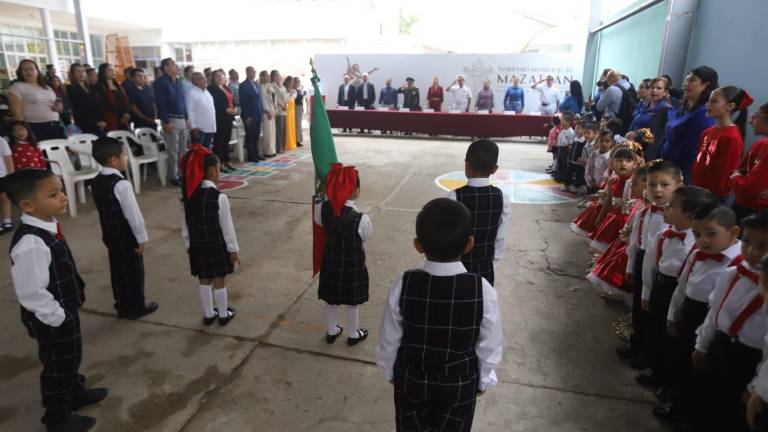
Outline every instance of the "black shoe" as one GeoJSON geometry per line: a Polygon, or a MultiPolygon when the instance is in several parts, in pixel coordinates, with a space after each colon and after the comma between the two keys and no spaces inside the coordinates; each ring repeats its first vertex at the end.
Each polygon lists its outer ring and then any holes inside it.
{"type": "Polygon", "coordinates": [[[136,310],[118,311],[118,318],[123,319],[128,319],[135,320],[152,313],[156,311],[159,307],[158,303],[154,302],[151,302],[146,304],[143,308],[136,310]]]}
{"type": "Polygon", "coordinates": [[[297,147],[304,147],[304,145],[300,143],[297,143],[297,147]]]}
{"type": "Polygon", "coordinates": [[[662,385],[661,379],[657,375],[652,372],[644,372],[639,374],[635,376],[636,381],[641,385],[648,387],[658,387],[662,385]]]}
{"type": "Polygon", "coordinates": [[[631,342],[627,342],[616,349],[616,353],[619,358],[624,359],[629,359],[636,356],[639,353],[632,346],[631,342]]]}
{"type": "Polygon", "coordinates": [[[266,160],[268,158],[273,158],[277,156],[277,154],[273,154],[269,155],[265,155],[264,160],[266,160]]]}
{"type": "Polygon", "coordinates": [[[678,388],[667,385],[663,385],[656,393],[656,397],[660,402],[665,403],[671,403],[678,398],[680,394],[680,390],[678,388]]]}
{"type": "Polygon", "coordinates": [[[367,338],[368,336],[368,330],[364,328],[361,328],[356,331],[358,337],[356,338],[347,337],[347,343],[349,346],[353,346],[361,342],[367,338]]]}
{"type": "Polygon", "coordinates": [[[100,387],[84,390],[80,395],[73,399],[70,408],[73,412],[74,411],[89,405],[95,404],[103,400],[108,396],[109,392],[106,387],[100,387]]]}
{"type": "Polygon", "coordinates": [[[326,334],[325,339],[326,343],[330,344],[334,343],[338,336],[342,334],[344,328],[340,325],[335,326],[340,330],[334,335],[326,334]]]}
{"type": "Polygon", "coordinates": [[[227,311],[227,316],[225,317],[218,316],[218,320],[220,325],[222,326],[226,326],[231,320],[235,318],[236,314],[235,309],[228,306],[227,311]]]}
{"type": "Polygon", "coordinates": [[[177,187],[181,187],[181,183],[179,179],[173,179],[168,182],[173,186],[177,187]]]}
{"type": "Polygon", "coordinates": [[[671,406],[656,406],[652,411],[654,416],[659,419],[663,421],[676,423],[685,419],[678,409],[675,409],[671,406]]]}
{"type": "Polygon", "coordinates": [[[3,223],[2,226],[2,232],[9,233],[7,232],[12,232],[14,229],[14,227],[12,223],[3,223]]]}
{"type": "Polygon", "coordinates": [[[203,320],[203,324],[206,326],[209,326],[213,324],[213,322],[217,320],[218,316],[218,315],[217,311],[214,311],[214,315],[213,316],[209,318],[204,316],[203,320]]]}
{"type": "Polygon", "coordinates": [[[96,423],[96,419],[92,417],[79,415],[80,414],[70,413],[63,421],[54,425],[49,424],[46,428],[47,432],[84,432],[90,430],[96,423]]]}
{"type": "Polygon", "coordinates": [[[637,370],[644,370],[650,367],[649,363],[646,357],[642,354],[638,354],[630,360],[630,368],[637,370]]]}

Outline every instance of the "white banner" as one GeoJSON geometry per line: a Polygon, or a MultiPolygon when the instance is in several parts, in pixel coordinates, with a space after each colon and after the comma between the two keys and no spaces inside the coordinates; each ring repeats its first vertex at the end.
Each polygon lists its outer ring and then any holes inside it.
{"type": "MultiPolygon", "coordinates": [[[[530,86],[548,75],[553,75],[562,102],[572,80],[581,80],[584,59],[572,55],[516,54],[319,54],[315,57],[315,66],[321,81],[320,85],[329,107],[336,107],[338,89],[345,74],[360,74],[370,72],[370,82],[375,85],[378,105],[380,89],[384,87],[385,80],[391,78],[393,88],[398,88],[405,83],[406,77],[414,77],[414,85],[420,89],[421,107],[427,107],[426,99],[433,77],[437,76],[441,85],[445,90],[458,74],[463,74],[475,100],[486,79],[491,81],[491,87],[494,92],[495,112],[502,112],[504,95],[508,87],[512,84],[513,76],[520,77],[520,86],[525,89],[525,112],[539,111],[539,95],[530,86]]],[[[451,94],[445,93],[442,110],[448,111],[453,103],[451,94]]]]}

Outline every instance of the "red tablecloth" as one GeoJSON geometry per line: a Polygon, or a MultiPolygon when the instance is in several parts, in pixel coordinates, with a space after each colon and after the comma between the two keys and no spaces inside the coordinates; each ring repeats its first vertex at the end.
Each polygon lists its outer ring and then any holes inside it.
{"type": "Polygon", "coordinates": [[[534,136],[546,137],[549,130],[546,125],[551,123],[552,116],[524,115],[508,115],[496,113],[488,114],[435,112],[437,113],[366,110],[349,110],[327,109],[330,122],[332,128],[349,128],[421,133],[426,134],[477,137],[501,137],[534,136]]]}

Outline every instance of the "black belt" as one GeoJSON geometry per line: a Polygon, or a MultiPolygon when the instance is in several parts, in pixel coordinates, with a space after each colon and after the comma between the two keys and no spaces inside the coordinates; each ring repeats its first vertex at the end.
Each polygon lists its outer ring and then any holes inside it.
{"type": "Polygon", "coordinates": [[[182,119],[186,119],[186,116],[182,115],[172,114],[168,114],[167,117],[169,118],[182,119]]]}

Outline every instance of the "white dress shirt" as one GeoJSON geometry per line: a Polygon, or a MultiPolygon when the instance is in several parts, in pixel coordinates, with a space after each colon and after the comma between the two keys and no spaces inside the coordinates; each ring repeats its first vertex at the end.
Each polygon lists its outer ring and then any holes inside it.
{"type": "Polygon", "coordinates": [[[453,109],[455,110],[466,111],[470,100],[472,98],[471,91],[468,86],[458,87],[460,86],[456,85],[451,88],[450,92],[453,98],[453,109]]]}
{"type": "Polygon", "coordinates": [[[667,319],[671,321],[678,321],[680,317],[680,309],[686,297],[696,301],[707,303],[710,295],[714,290],[718,279],[727,267],[731,266],[734,259],[741,255],[741,241],[737,242],[719,253],[723,256],[722,262],[713,259],[697,260],[697,256],[701,251],[694,251],[688,258],[671,301],[667,319]]]}
{"type": "Polygon", "coordinates": [[[628,253],[628,261],[626,269],[627,273],[633,272],[637,251],[639,249],[647,252],[650,244],[659,232],[669,227],[664,221],[663,211],[653,211],[651,204],[648,211],[642,210],[639,214],[638,223],[633,226],[633,231],[632,236],[639,236],[640,240],[632,254],[628,253]],[[641,230],[640,234],[635,230],[641,230]]]}
{"type": "MultiPolygon", "coordinates": [[[[557,147],[566,147],[574,144],[576,138],[576,134],[573,128],[569,127],[568,129],[563,129],[558,133],[557,142],[557,147]]],[[[606,157],[607,160],[607,154],[606,157]]]]}
{"type": "Polygon", "coordinates": [[[188,119],[192,129],[198,129],[203,132],[208,133],[216,133],[216,116],[213,98],[208,89],[201,89],[196,86],[192,86],[186,94],[186,103],[188,119]]]}
{"type": "MultiPolygon", "coordinates": [[[[47,289],[49,282],[49,269],[52,259],[50,249],[40,237],[32,234],[27,234],[22,237],[12,249],[10,253],[12,262],[11,275],[17,297],[22,307],[31,312],[42,322],[48,326],[59,327],[65,319],[65,312],[61,305],[47,289]]],[[[22,223],[46,230],[55,235],[57,231],[57,222],[55,218],[49,222],[24,213],[21,218],[22,223]]]]}
{"type": "MultiPolygon", "coordinates": [[[[230,205],[227,197],[223,192],[218,197],[219,215],[219,223],[226,246],[228,252],[235,253],[239,251],[239,248],[230,209],[230,205]]],[[[188,228],[186,221],[186,217],[183,217],[182,234],[186,247],[189,248],[190,242],[188,228]]],[[[199,187],[204,188],[216,188],[215,184],[211,181],[207,180],[203,180],[199,187]]]]}
{"type": "MultiPolygon", "coordinates": [[[[511,199],[505,195],[502,190],[503,205],[500,219],[494,244],[494,268],[502,258],[506,236],[506,227],[511,215],[511,199]]],[[[471,187],[486,187],[491,185],[491,182],[489,178],[469,178],[467,185],[471,187]]],[[[456,200],[456,195],[455,191],[450,191],[447,197],[450,199],[456,200]]]]}
{"type": "MultiPolygon", "coordinates": [[[[372,235],[373,231],[372,221],[367,214],[363,214],[358,229],[358,233],[364,243],[372,235]]],[[[323,226],[321,213],[322,205],[325,201],[320,202],[315,204],[314,220],[316,224],[322,227],[323,226]]],[[[353,201],[347,199],[345,206],[359,212],[353,201]]]]}
{"type": "MultiPolygon", "coordinates": [[[[696,350],[706,353],[709,347],[713,341],[718,330],[727,335],[734,320],[762,291],[761,287],[745,277],[740,277],[728,296],[724,299],[726,293],[738,271],[736,267],[730,267],[724,271],[718,280],[716,286],[709,299],[709,311],[704,322],[697,330],[696,350]]],[[[756,349],[763,349],[763,341],[766,335],[767,323],[764,307],[761,307],[747,319],[737,335],[738,342],[756,349]]],[[[740,264],[750,271],[755,272],[745,260],[740,264]]]]}
{"type": "MultiPolygon", "coordinates": [[[[119,203],[122,211],[135,237],[138,244],[142,244],[148,242],[148,236],[143,217],[135,197],[133,189],[131,185],[127,180],[123,179],[116,184],[114,188],[115,196],[119,203]]],[[[116,175],[123,178],[122,174],[117,169],[105,167],[101,169],[100,174],[105,175],[116,175]]]]}
{"type": "Polygon", "coordinates": [[[534,87],[539,93],[542,106],[547,106],[555,104],[558,100],[558,89],[554,85],[550,88],[546,83],[542,83],[534,87]]]}
{"type": "MultiPolygon", "coordinates": [[[[495,369],[501,362],[503,347],[503,339],[497,293],[487,280],[483,279],[483,318],[481,322],[480,332],[475,350],[478,358],[479,372],[479,390],[484,391],[498,383],[495,369]]],[[[402,288],[403,275],[400,275],[390,290],[380,326],[380,342],[377,352],[377,364],[388,381],[392,380],[394,374],[393,370],[403,335],[403,320],[399,305],[402,288]]],[[[466,269],[461,262],[442,263],[427,261],[421,269],[434,276],[452,276],[465,273],[466,269]]]]}
{"type": "Polygon", "coordinates": [[[649,300],[652,291],[656,273],[659,272],[666,276],[677,278],[695,242],[693,234],[691,229],[680,231],[670,228],[657,233],[646,252],[643,263],[643,279],[642,300],[649,300]],[[666,232],[683,233],[685,236],[684,241],[674,237],[670,238],[662,238],[666,232]],[[661,243],[661,251],[658,250],[659,243],[661,243]]]}

